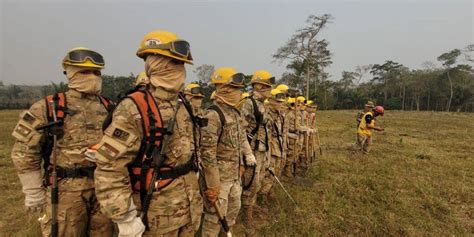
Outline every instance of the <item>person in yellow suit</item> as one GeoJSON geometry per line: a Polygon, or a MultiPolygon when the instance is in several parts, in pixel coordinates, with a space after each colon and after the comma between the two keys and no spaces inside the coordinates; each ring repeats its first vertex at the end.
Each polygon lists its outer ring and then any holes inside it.
{"type": "Polygon", "coordinates": [[[358,127],[357,138],[357,144],[360,149],[364,154],[368,154],[370,150],[370,147],[372,143],[372,130],[379,131],[384,131],[384,129],[380,127],[375,126],[375,118],[380,115],[383,116],[384,114],[384,108],[381,106],[376,106],[375,108],[368,112],[364,114],[358,127]]]}

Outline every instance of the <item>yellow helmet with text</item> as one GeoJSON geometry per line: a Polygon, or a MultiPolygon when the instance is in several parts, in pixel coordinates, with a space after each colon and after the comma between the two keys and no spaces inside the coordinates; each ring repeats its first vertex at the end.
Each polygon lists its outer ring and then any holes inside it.
{"type": "Polygon", "coordinates": [[[190,49],[190,46],[188,42],[184,40],[178,38],[178,36],[174,33],[166,31],[152,31],[145,35],[142,40],[136,54],[139,58],[145,59],[147,55],[161,55],[169,57],[189,64],[193,64],[193,60],[190,49]]]}

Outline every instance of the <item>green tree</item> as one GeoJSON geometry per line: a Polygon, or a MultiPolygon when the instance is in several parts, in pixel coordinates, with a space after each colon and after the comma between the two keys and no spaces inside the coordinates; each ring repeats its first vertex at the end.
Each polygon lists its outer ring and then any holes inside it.
{"type": "MultiPolygon", "coordinates": [[[[301,29],[297,30],[295,34],[290,38],[286,44],[279,48],[273,56],[275,60],[280,62],[290,60],[290,64],[299,64],[297,68],[304,68],[304,74],[306,78],[306,84],[305,88],[306,92],[306,97],[309,97],[311,75],[321,71],[322,68],[327,66],[332,63],[330,50],[328,48],[329,42],[324,39],[318,40],[319,33],[332,21],[333,17],[329,14],[325,14],[320,16],[311,15],[306,19],[307,26],[301,29]]],[[[314,78],[316,84],[316,77],[315,79],[314,78]]]]}
{"type": "Polygon", "coordinates": [[[440,61],[445,68],[447,77],[449,82],[450,90],[450,94],[449,99],[447,105],[446,111],[450,111],[451,105],[452,100],[454,92],[453,87],[453,82],[450,73],[452,66],[456,63],[457,59],[461,54],[461,52],[459,49],[455,49],[451,51],[446,53],[441,54],[437,59],[440,61]]]}

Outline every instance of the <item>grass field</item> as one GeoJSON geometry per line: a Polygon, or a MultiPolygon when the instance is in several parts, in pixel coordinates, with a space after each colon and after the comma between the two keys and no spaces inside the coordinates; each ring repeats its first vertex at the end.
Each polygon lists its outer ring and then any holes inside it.
{"type": "MultiPolygon", "coordinates": [[[[385,132],[375,135],[373,148],[370,154],[365,156],[351,151],[350,147],[355,140],[355,111],[322,111],[318,113],[320,124],[319,129],[325,154],[314,163],[308,177],[285,182],[301,208],[296,209],[277,186],[273,187],[278,197],[275,203],[261,207],[256,214],[261,236],[343,236],[347,235],[366,236],[431,236],[448,235],[465,236],[474,235],[474,114],[421,112],[408,112],[388,111],[385,116],[378,119],[378,124],[386,128],[385,132]]],[[[0,188],[3,192],[0,198],[2,213],[0,217],[0,236],[37,236],[39,232],[34,217],[28,217],[23,210],[23,197],[18,179],[9,157],[13,141],[10,134],[18,117],[18,111],[0,111],[0,163],[1,171],[0,188]]],[[[241,236],[242,226],[236,226],[236,236],[241,236]]]]}

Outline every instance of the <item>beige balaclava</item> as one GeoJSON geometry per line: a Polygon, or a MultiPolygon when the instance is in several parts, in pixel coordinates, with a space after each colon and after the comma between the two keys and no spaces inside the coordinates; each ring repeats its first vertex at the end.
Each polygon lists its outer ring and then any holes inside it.
{"type": "Polygon", "coordinates": [[[85,70],[98,70],[94,68],[88,68],[73,66],[67,66],[65,70],[66,72],[66,76],[68,80],[68,87],[70,88],[86,94],[98,95],[101,93],[102,83],[102,77],[91,73],[87,74],[82,74],[78,72],[85,70]]]}
{"type": "Polygon", "coordinates": [[[254,93],[256,96],[256,98],[261,100],[263,99],[267,99],[271,97],[272,96],[271,93],[272,87],[270,86],[264,86],[260,84],[258,84],[254,86],[254,93]]]}
{"type": "Polygon", "coordinates": [[[174,62],[174,59],[168,57],[156,55],[150,55],[146,57],[145,66],[145,70],[148,77],[149,77],[150,83],[157,91],[160,94],[155,94],[161,98],[169,98],[174,96],[183,88],[186,76],[184,64],[174,62]]]}
{"type": "Polygon", "coordinates": [[[216,88],[216,92],[215,97],[219,99],[223,102],[231,106],[236,106],[239,102],[240,101],[242,92],[239,87],[235,87],[230,85],[223,85],[216,88]]]}

